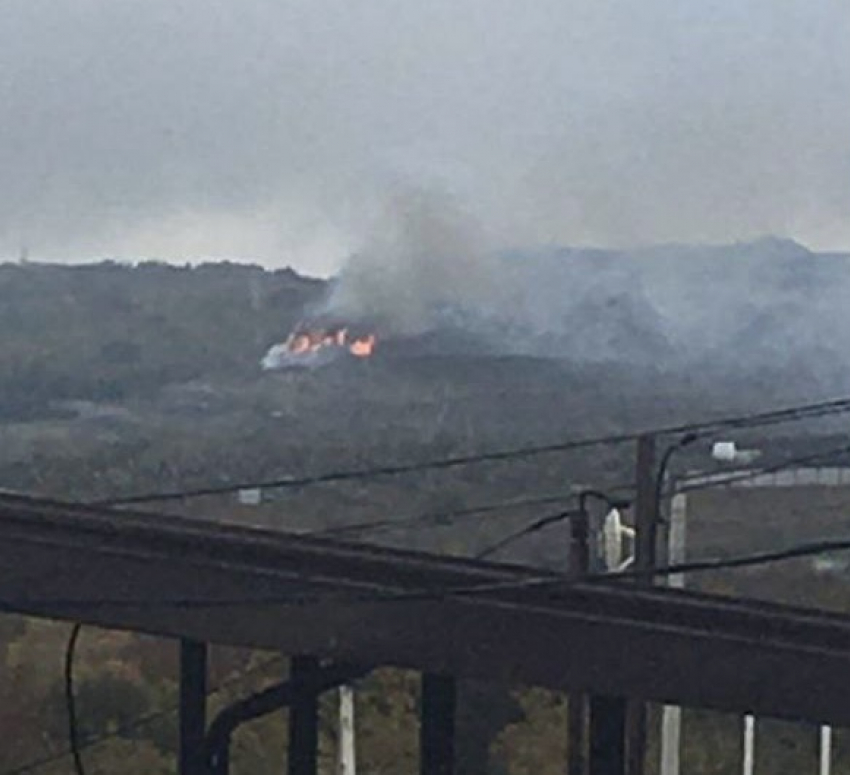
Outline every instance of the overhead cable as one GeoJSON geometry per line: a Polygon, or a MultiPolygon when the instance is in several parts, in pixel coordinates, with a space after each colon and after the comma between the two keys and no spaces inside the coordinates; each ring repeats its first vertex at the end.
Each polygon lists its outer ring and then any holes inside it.
{"type": "Polygon", "coordinates": [[[65,697],[67,716],[69,746],[76,775],[86,775],[85,769],[81,754],[77,716],[74,682],[74,667],[76,647],[82,628],[82,624],[77,623],[72,628],[66,648],[65,661],[65,697]]]}
{"type": "Polygon", "coordinates": [[[447,526],[459,520],[519,508],[559,503],[575,499],[579,493],[576,488],[548,495],[517,498],[447,511],[437,511],[402,517],[358,522],[314,530],[306,534],[312,537],[343,537],[364,532],[393,530],[424,526],[447,526]]]}
{"type": "Polygon", "coordinates": [[[449,469],[465,466],[508,461],[634,441],[642,435],[667,435],[697,433],[723,429],[761,427],[788,422],[822,418],[850,412],[850,397],[758,413],[752,413],[719,419],[632,432],[468,455],[448,457],[427,461],[334,471],[300,477],[289,476],[262,480],[254,480],[169,491],[152,492],[116,498],[93,501],[91,505],[106,506],[118,506],[162,502],[233,493],[254,489],[293,489],[322,484],[449,469]]]}

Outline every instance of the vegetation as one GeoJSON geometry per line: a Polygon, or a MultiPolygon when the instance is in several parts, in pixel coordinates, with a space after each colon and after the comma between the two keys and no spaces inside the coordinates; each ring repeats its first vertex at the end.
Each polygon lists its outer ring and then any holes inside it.
{"type": "MultiPolygon", "coordinates": [[[[77,697],[84,757],[89,773],[166,774],[175,772],[177,751],[176,690],[176,643],[143,637],[91,629],[83,631],[77,663],[77,697]]],[[[67,728],[62,679],[62,660],[68,625],[3,617],[2,664],[0,668],[0,724],[5,743],[0,750],[0,772],[11,773],[26,764],[44,762],[33,771],[53,775],[72,775],[72,766],[67,751],[67,728]]],[[[513,688],[507,714],[481,706],[482,691],[501,693],[501,689],[463,683],[464,698],[460,708],[459,773],[465,775],[486,772],[502,775],[559,775],[565,771],[567,702],[564,696],[536,688],[513,688]],[[484,742],[484,755],[475,743],[484,742]]],[[[414,775],[417,771],[417,676],[403,671],[380,670],[357,686],[357,748],[359,770],[370,775],[414,775]]],[[[738,775],[741,765],[741,718],[702,711],[686,711],[682,752],[683,772],[701,775],[738,775]]],[[[214,648],[212,652],[210,713],[214,714],[229,702],[280,679],[286,673],[286,662],[269,655],[214,648]]],[[[817,763],[817,728],[760,719],[757,732],[757,773],[793,774],[813,770],[817,763]]],[[[238,775],[271,775],[281,772],[286,755],[286,715],[283,710],[240,729],[232,745],[232,771],[238,775]]],[[[334,773],[336,748],[335,695],[323,697],[320,745],[320,771],[325,775],[334,773]]],[[[837,730],[833,760],[835,774],[850,773],[850,740],[837,730]]],[[[651,740],[647,772],[657,774],[658,738],[651,740]]]]}
{"type": "Polygon", "coordinates": [[[324,283],[301,278],[289,270],[269,273],[257,267],[223,264],[179,267],[153,262],[131,266],[108,262],[86,266],[66,267],[50,265],[0,265],[0,327],[6,333],[0,342],[0,417],[19,419],[43,414],[52,402],[62,399],[116,400],[147,394],[172,382],[202,377],[214,377],[255,369],[265,349],[294,326],[300,308],[319,297],[324,283]]]}
{"type": "MultiPolygon", "coordinates": [[[[31,265],[0,265],[0,457],[0,486],[82,499],[441,456],[620,428],[637,418],[646,426],[663,411],[693,406],[674,383],[664,404],[661,385],[625,401],[621,381],[550,364],[466,360],[341,365],[322,374],[294,373],[262,378],[257,365],[263,351],[295,325],[305,305],[320,299],[324,285],[293,274],[235,265],[180,267],[149,263],[133,267],[109,263],[77,268],[31,265]],[[612,384],[617,388],[602,396],[598,386],[612,384]],[[585,409],[609,401],[597,415],[585,409]]],[[[582,454],[422,476],[415,480],[385,480],[268,497],[259,507],[241,507],[231,499],[205,499],[182,508],[199,516],[301,530],[384,517],[442,513],[537,493],[557,493],[580,481],[622,483],[631,465],[631,450],[602,450],[591,459],[582,454]]],[[[175,766],[176,645],[170,642],[121,633],[85,630],[78,655],[78,689],[81,730],[88,747],[85,756],[91,773],[169,773],[175,766]]],[[[69,774],[61,665],[69,626],[3,615],[0,619],[0,775],[38,759],[50,760],[36,771],[51,775],[69,774]]],[[[547,775],[565,771],[566,698],[535,688],[490,687],[465,682],[461,707],[460,775],[547,775]]],[[[358,691],[358,749],[363,773],[397,775],[416,772],[416,678],[406,672],[383,670],[364,681],[358,691]]],[[[366,536],[370,540],[458,554],[475,553],[540,513],[539,509],[520,508],[488,518],[366,536]]],[[[685,772],[703,775],[738,773],[739,720],[696,711],[688,714],[684,743],[685,772]]],[[[780,577],[734,574],[714,580],[714,591],[768,595],[845,611],[850,601],[845,582],[822,583],[799,569],[780,577]]],[[[211,711],[281,677],[286,666],[265,656],[218,648],[213,650],[211,711]]],[[[233,772],[255,775],[279,773],[286,753],[285,714],[279,713],[244,728],[234,742],[233,772]]],[[[790,773],[815,767],[815,730],[767,723],[759,747],[759,773],[790,773]]],[[[518,545],[510,557],[563,568],[567,533],[557,526],[518,545]]],[[[322,772],[332,772],[335,743],[333,696],[323,707],[322,772]]],[[[835,773],[850,773],[850,758],[840,735],[835,773]]]]}

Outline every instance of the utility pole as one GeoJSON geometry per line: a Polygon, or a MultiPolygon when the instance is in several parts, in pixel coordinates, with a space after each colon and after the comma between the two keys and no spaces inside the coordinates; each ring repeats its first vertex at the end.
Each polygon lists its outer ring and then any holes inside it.
{"type": "Polygon", "coordinates": [[[755,717],[747,713],[744,718],[743,751],[743,760],[742,769],[743,775],[753,775],[755,770],[755,717]]]}
{"type": "MultiPolygon", "coordinates": [[[[658,524],[657,505],[655,501],[655,453],[656,445],[654,435],[642,435],[637,441],[636,490],[635,513],[636,540],[635,569],[639,571],[649,571],[655,567],[657,558],[656,554],[657,530],[658,524]]],[[[639,584],[652,585],[653,581],[651,575],[639,576],[639,584]]]]}
{"type": "MultiPolygon", "coordinates": [[[[585,768],[590,775],[623,775],[626,771],[626,738],[627,700],[622,697],[591,695],[589,699],[577,694],[570,705],[569,724],[569,761],[568,765],[569,775],[584,775],[585,768]]],[[[579,515],[572,523],[571,566],[575,575],[582,576],[592,569],[589,545],[591,535],[590,520],[586,505],[587,497],[595,497],[604,501],[610,510],[621,507],[603,493],[596,491],[585,491],[579,494],[579,515]]],[[[616,570],[621,558],[615,558],[615,564],[606,570],[616,570]]]]}
{"type": "MultiPolygon", "coordinates": [[[[635,554],[635,571],[650,571],[656,567],[657,559],[658,505],[656,501],[656,441],[654,436],[649,434],[638,437],[637,444],[635,522],[636,537],[635,554]]],[[[647,727],[646,703],[633,699],[629,704],[627,724],[627,775],[643,775],[645,766],[647,727]]],[[[653,585],[653,577],[648,573],[638,576],[637,583],[648,586],[653,585]]]]}
{"type": "MultiPolygon", "coordinates": [[[[680,758],[682,711],[679,706],[664,705],[662,714],[660,775],[680,775],[680,758]]],[[[686,532],[687,496],[683,493],[678,493],[673,496],[670,514],[668,537],[667,562],[671,565],[676,565],[684,562],[686,558],[686,532]]],[[[668,587],[682,589],[685,585],[685,574],[671,574],[667,579],[668,587]]]]}
{"type": "MultiPolygon", "coordinates": [[[[568,717],[568,775],[585,775],[587,765],[586,736],[587,714],[587,696],[577,691],[569,694],[568,717]]],[[[590,553],[589,549],[590,527],[589,516],[582,503],[579,514],[570,521],[571,535],[569,568],[571,575],[578,576],[587,574],[590,566],[590,553]]]]}
{"type": "Polygon", "coordinates": [[[339,690],[339,730],[337,775],[356,775],[355,724],[355,712],[354,689],[349,685],[342,685],[339,690]]]}
{"type": "Polygon", "coordinates": [[[819,769],[819,775],[831,775],[832,744],[832,728],[829,726],[822,726],[820,729],[820,746],[819,769]]]}

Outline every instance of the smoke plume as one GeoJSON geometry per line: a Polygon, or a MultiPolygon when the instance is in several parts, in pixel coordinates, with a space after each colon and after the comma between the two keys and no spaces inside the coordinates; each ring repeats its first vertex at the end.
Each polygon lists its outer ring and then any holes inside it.
{"type": "Polygon", "coordinates": [[[792,240],[772,237],[718,246],[670,245],[629,250],[566,248],[497,250],[456,199],[433,190],[400,191],[387,204],[375,228],[332,285],[322,313],[348,323],[369,325],[388,338],[460,329],[493,353],[562,359],[575,364],[618,363],[640,370],[718,380],[726,387],[739,379],[806,381],[810,393],[840,389],[850,375],[850,352],[845,344],[850,323],[846,300],[850,295],[850,256],[813,252],[792,240]]]}
{"type": "Polygon", "coordinates": [[[484,233],[457,201],[447,194],[421,188],[396,191],[387,201],[371,232],[358,252],[349,259],[334,284],[324,312],[348,321],[365,321],[398,335],[420,334],[443,324],[451,313],[482,313],[493,306],[504,294],[496,264],[484,233]]]}

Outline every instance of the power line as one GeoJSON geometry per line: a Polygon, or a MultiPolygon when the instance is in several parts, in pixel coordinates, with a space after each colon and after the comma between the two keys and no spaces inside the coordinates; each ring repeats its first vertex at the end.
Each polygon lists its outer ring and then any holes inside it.
{"type": "Polygon", "coordinates": [[[96,506],[115,506],[162,502],[207,496],[229,494],[249,489],[290,489],[330,483],[448,469],[465,466],[499,462],[629,442],[643,435],[669,435],[706,432],[714,430],[765,426],[809,419],[815,419],[850,412],[850,397],[759,413],[752,413],[710,421],[690,423],[642,431],[598,437],[470,455],[449,457],[416,463],[399,464],[335,471],[302,477],[287,477],[167,491],[154,492],[91,502],[96,506]]]}
{"type": "MultiPolygon", "coordinates": [[[[796,519],[807,515],[811,512],[794,509],[781,513],[772,513],[768,516],[760,516],[756,526],[761,527],[767,525],[779,525],[785,523],[792,518],[796,519]]],[[[716,538],[716,527],[734,528],[736,535],[729,534],[733,537],[741,537],[742,524],[740,519],[726,517],[719,519],[712,519],[702,523],[702,527],[711,529],[712,539],[716,538]]],[[[850,516],[850,502],[819,505],[817,511],[819,515],[827,514],[834,515],[844,514],[850,516]]],[[[738,491],[736,495],[741,496],[743,491],[738,491]]]]}
{"type": "MultiPolygon", "coordinates": [[[[850,453],[850,445],[845,445],[839,448],[796,458],[745,472],[736,472],[728,476],[706,482],[678,487],[678,492],[690,492],[723,487],[740,482],[751,480],[759,477],[809,463],[827,461],[850,453]]],[[[485,559],[515,542],[552,524],[581,515],[581,510],[564,511],[542,517],[512,533],[475,555],[475,559],[485,559]]],[[[662,479],[665,468],[662,460],[656,482],[656,499],[660,501],[662,479]]],[[[675,450],[681,448],[683,443],[669,447],[664,456],[669,460],[675,450]]],[[[685,437],[685,444],[689,444],[697,439],[685,437]]]]}
{"type": "MultiPolygon", "coordinates": [[[[274,595],[267,597],[244,597],[214,600],[193,598],[181,599],[169,599],[158,601],[121,599],[113,600],[84,601],[71,599],[63,600],[43,601],[57,605],[76,607],[94,604],[121,607],[157,606],[174,607],[215,607],[241,605],[297,604],[324,601],[329,603],[329,597],[313,598],[274,595]]],[[[700,488],[719,487],[728,483],[758,476],[770,471],[776,471],[806,462],[823,459],[850,451],[850,445],[839,448],[785,461],[780,463],[702,484],[700,488]]],[[[484,556],[488,556],[503,546],[505,542],[509,543],[554,522],[567,517],[568,512],[559,512],[553,515],[546,515],[499,542],[497,546],[485,550],[484,556]]],[[[393,592],[388,597],[384,592],[390,591],[386,589],[378,594],[370,593],[364,600],[394,599],[399,594],[406,595],[410,593],[393,592]]],[[[315,581],[305,574],[296,574],[296,580],[308,582],[315,581]]],[[[43,602],[34,599],[30,599],[22,602],[31,605],[43,602]]],[[[446,590],[445,594],[462,594],[463,590],[446,590]]],[[[476,587],[470,591],[487,591],[492,588],[480,589],[476,587]]],[[[341,598],[347,601],[352,601],[351,594],[341,598]]],[[[495,508],[498,504],[487,504],[486,509],[495,508]]],[[[503,584],[499,583],[495,589],[503,589],[503,584]]],[[[660,568],[657,573],[662,574],[666,571],[660,568]]],[[[437,595],[445,593],[438,590],[437,595]]],[[[672,573],[678,570],[667,570],[672,573]]],[[[522,585],[528,584],[523,580],[522,585]]],[[[757,560],[763,555],[758,555],[757,560]]]]}
{"type": "MultiPolygon", "coordinates": [[[[485,515],[509,509],[562,502],[578,497],[578,488],[568,491],[542,496],[512,499],[444,512],[428,512],[412,516],[365,521],[310,531],[304,534],[313,537],[343,537],[364,532],[398,530],[408,528],[434,526],[438,527],[447,526],[461,519],[485,515]]],[[[686,483],[678,487],[677,491],[685,493],[725,487],[798,466],[819,462],[823,463],[850,454],[850,445],[844,445],[837,448],[781,461],[777,463],[743,471],[737,471],[700,482],[686,483]]],[[[633,484],[623,484],[605,488],[607,492],[633,490],[633,484]]],[[[475,555],[479,559],[485,559],[503,547],[489,547],[484,555],[475,555]]],[[[516,534],[516,540],[525,536],[525,531],[534,527],[536,521],[516,534]]],[[[561,514],[571,514],[571,512],[557,512],[561,514]]],[[[543,527],[551,523],[547,521],[539,529],[543,527]]]]}
{"type": "Polygon", "coordinates": [[[634,439],[634,433],[613,436],[572,441],[545,446],[439,459],[425,462],[336,471],[298,478],[292,477],[264,480],[254,480],[233,484],[146,494],[89,502],[94,506],[119,506],[151,503],[227,494],[253,489],[292,489],[329,483],[394,476],[405,474],[448,469],[484,463],[499,462],[553,453],[577,450],[597,446],[623,443],[634,439]]]}
{"type": "Polygon", "coordinates": [[[77,719],[76,700],[74,686],[74,663],[76,647],[82,628],[82,624],[77,623],[72,628],[66,649],[64,678],[65,684],[65,696],[67,715],[69,744],[76,775],[86,775],[85,769],[81,754],[77,719]]]}
{"type": "MultiPolygon", "coordinates": [[[[685,485],[679,488],[678,492],[690,492],[722,487],[778,472],[790,468],[811,463],[828,461],[850,453],[850,444],[835,449],[795,458],[746,472],[737,472],[726,477],[699,484],[685,485]]],[[[560,512],[542,517],[512,533],[475,555],[475,559],[486,559],[513,543],[552,524],[582,515],[580,510],[560,512]]],[[[667,461],[674,452],[700,438],[694,435],[683,439],[678,445],[671,445],[665,454],[667,461]]],[[[661,483],[665,467],[662,459],[656,483],[657,493],[656,498],[660,501],[661,491],[661,483]]],[[[614,489],[626,489],[622,486],[614,489]]]]}
{"type": "MultiPolygon", "coordinates": [[[[712,558],[641,570],[587,575],[580,578],[562,579],[571,583],[601,579],[642,577],[756,566],[826,553],[850,550],[850,539],[806,543],[785,549],[755,553],[732,558],[712,558]]],[[[630,434],[513,451],[448,459],[422,464],[415,464],[357,471],[339,472],[298,480],[289,480],[278,486],[298,486],[326,481],[334,481],[457,466],[579,448],[592,445],[620,443],[637,436],[630,434]]],[[[84,775],[77,725],[73,681],[73,657],[81,625],[74,625],[67,648],[65,682],[68,713],[70,749],[78,775],[84,775]]],[[[457,518],[461,516],[486,513],[511,506],[539,504],[564,499],[563,494],[463,509],[441,515],[421,515],[408,519],[419,523],[457,518]]],[[[759,415],[760,422],[780,422],[790,418],[819,417],[850,411],[847,401],[842,401],[840,407],[836,401],[828,408],[824,405],[798,408],[779,412],[759,415]]],[[[503,539],[479,554],[479,558],[487,557],[514,541],[556,522],[578,515],[579,511],[563,511],[539,518],[529,525],[503,539]]],[[[720,486],[785,468],[850,452],[850,444],[839,449],[786,461],[778,465],[712,482],[707,486],[720,486]]],[[[511,583],[429,591],[427,595],[450,596],[479,593],[496,590],[559,583],[554,578],[543,578],[536,582],[532,579],[511,583]]],[[[30,772],[69,754],[65,753],[14,769],[9,775],[30,772]]],[[[170,494],[165,493],[145,497],[145,502],[214,493],[210,490],[170,494]]],[[[388,520],[323,531],[329,533],[390,526],[388,520]]],[[[744,427],[743,422],[753,423],[755,416],[710,424],[714,427],[744,427]]],[[[396,594],[388,598],[373,598],[369,601],[411,599],[409,594],[396,594]]],[[[89,742],[88,747],[120,735],[122,730],[89,742]]],[[[216,487],[216,492],[230,492],[247,487],[231,485],[225,490],[216,487]]],[[[684,425],[676,429],[662,429],[655,433],[682,432],[684,425]]],[[[193,601],[202,606],[210,606],[214,601],[193,601]]],[[[141,502],[137,497],[120,501],[124,503],[141,502]]],[[[253,605],[259,601],[248,599],[244,604],[253,605]]],[[[97,605],[111,605],[105,601],[97,601],[97,605]]],[[[172,713],[173,708],[154,715],[172,713]]],[[[269,483],[252,485],[269,487],[269,483]]],[[[68,605],[80,604],[69,600],[68,605]]],[[[391,526],[399,526],[396,519],[391,526]]],[[[137,719],[134,725],[144,720],[137,719]]]]}
{"type": "Polygon", "coordinates": [[[743,471],[732,472],[728,475],[690,483],[686,482],[677,488],[677,492],[685,493],[725,487],[757,478],[808,464],[830,462],[850,454],[850,444],[819,452],[784,460],[777,463],[743,471]]]}
{"type": "Polygon", "coordinates": [[[527,536],[540,531],[550,525],[567,520],[584,516],[584,511],[577,509],[559,512],[541,517],[517,531],[513,532],[476,554],[474,559],[481,560],[486,559],[519,540],[527,536]]]}
{"type": "MultiPolygon", "coordinates": [[[[174,607],[213,607],[243,605],[297,604],[323,601],[330,602],[327,596],[320,598],[310,598],[274,595],[269,597],[245,597],[215,600],[191,598],[156,601],[134,600],[100,600],[95,604],[122,607],[136,607],[148,605],[174,607]]],[[[717,487],[808,462],[825,459],[850,452],[850,444],[835,449],[795,458],[771,465],[698,485],[702,489],[717,487]]],[[[558,512],[552,515],[546,515],[503,539],[496,545],[485,550],[482,557],[487,557],[504,546],[528,534],[569,516],[570,512],[558,512]]],[[[406,595],[410,593],[393,592],[388,596],[382,592],[377,595],[370,593],[364,600],[395,599],[399,594],[406,595]]],[[[71,606],[88,605],[93,601],[63,600],[50,603],[71,606]]],[[[312,581],[308,575],[297,574],[296,578],[308,582],[312,581]]],[[[657,574],[680,572],[674,569],[659,569],[657,574]]],[[[496,508],[500,504],[487,504],[485,509],[496,508]]],[[[709,560],[708,568],[715,568],[715,560],[709,560]]],[[[352,601],[351,595],[343,595],[342,600],[352,601]]],[[[760,563],[763,555],[756,555],[756,564],[760,563]]],[[[448,590],[444,594],[457,594],[458,590],[448,590]]],[[[24,602],[31,605],[40,601],[29,600],[24,602]]],[[[504,586],[499,583],[496,588],[500,590],[504,586]]],[[[470,591],[489,591],[476,588],[470,591]]],[[[684,570],[699,570],[690,567],[684,570]]]]}
{"type": "Polygon", "coordinates": [[[684,562],[642,571],[628,571],[618,574],[617,577],[652,576],[664,576],[676,574],[712,571],[759,566],[837,552],[850,551],[850,538],[801,543],[785,549],[750,553],[730,558],[709,558],[684,562]]]}
{"type": "MultiPolygon", "coordinates": [[[[309,531],[306,535],[313,537],[346,536],[352,533],[402,529],[411,527],[446,526],[461,519],[486,515],[510,509],[558,503],[576,498],[578,493],[576,489],[542,496],[516,498],[497,502],[468,507],[446,512],[430,512],[409,516],[367,521],[309,531]]],[[[613,489],[624,489],[630,485],[622,486],[613,489]]]]}

